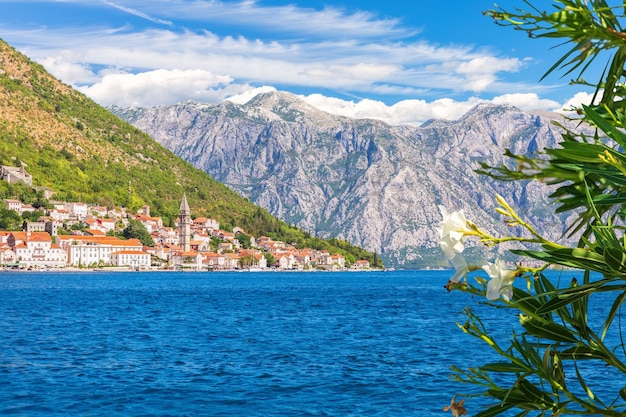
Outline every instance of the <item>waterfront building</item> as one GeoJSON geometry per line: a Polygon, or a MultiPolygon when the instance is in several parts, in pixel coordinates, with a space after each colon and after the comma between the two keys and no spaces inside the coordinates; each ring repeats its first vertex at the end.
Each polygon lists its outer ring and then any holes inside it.
{"type": "Polygon", "coordinates": [[[65,267],[67,260],[67,253],[59,246],[53,243],[50,235],[46,232],[12,232],[8,238],[8,243],[15,255],[15,261],[22,268],[32,268],[36,269],[43,268],[60,268],[65,267]]]}
{"type": "Polygon", "coordinates": [[[185,269],[194,270],[198,270],[202,269],[204,259],[201,253],[196,251],[191,250],[189,251],[177,251],[171,253],[170,264],[178,268],[185,269]]]}
{"type": "Polygon", "coordinates": [[[17,257],[16,256],[14,251],[5,243],[0,243],[0,265],[14,265],[16,262],[17,257]]]}
{"type": "Polygon", "coordinates": [[[123,240],[113,236],[87,236],[66,235],[57,237],[60,246],[67,251],[67,261],[69,265],[75,267],[97,265],[112,265],[111,254],[119,251],[128,250],[141,251],[144,245],[137,239],[133,239],[123,240]]]}
{"type": "Polygon", "coordinates": [[[357,260],[352,267],[354,269],[361,270],[370,269],[370,265],[369,261],[365,260],[357,260]]]}
{"type": "Polygon", "coordinates": [[[206,252],[202,254],[203,258],[203,264],[206,269],[211,270],[221,270],[225,269],[226,259],[224,255],[219,253],[211,252],[206,252]]]}
{"type": "Polygon", "coordinates": [[[151,256],[149,253],[137,250],[124,250],[111,253],[111,265],[119,267],[127,266],[137,270],[142,270],[149,269],[151,265],[151,256]]]}

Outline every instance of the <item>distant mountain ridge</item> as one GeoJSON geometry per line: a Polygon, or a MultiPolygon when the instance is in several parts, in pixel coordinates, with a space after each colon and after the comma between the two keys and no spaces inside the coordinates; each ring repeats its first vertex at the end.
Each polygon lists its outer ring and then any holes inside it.
{"type": "Polygon", "coordinates": [[[259,95],[243,105],[225,101],[216,106],[191,102],[151,108],[128,108],[110,107],[111,111],[145,132],[178,155],[285,221],[324,237],[338,237],[382,255],[386,265],[413,267],[434,266],[440,261],[436,228],[440,220],[438,205],[442,204],[452,209],[463,209],[467,216],[481,226],[497,233],[510,233],[494,211],[496,192],[520,209],[521,213],[548,236],[558,240],[563,233],[562,222],[549,207],[549,187],[540,183],[501,183],[475,173],[480,161],[495,165],[509,162],[503,155],[505,148],[524,154],[557,145],[561,130],[551,122],[556,121],[574,128],[575,124],[554,113],[544,112],[524,112],[512,106],[479,104],[457,121],[432,120],[419,127],[390,125],[374,120],[357,120],[328,114],[309,105],[296,96],[286,92],[271,92],[259,95]]]}

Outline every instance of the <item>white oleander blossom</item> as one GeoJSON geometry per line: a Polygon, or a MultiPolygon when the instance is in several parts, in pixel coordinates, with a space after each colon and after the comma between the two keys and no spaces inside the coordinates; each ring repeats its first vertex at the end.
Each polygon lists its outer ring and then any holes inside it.
{"type": "Polygon", "coordinates": [[[440,239],[440,246],[446,260],[450,260],[457,254],[463,252],[464,248],[465,232],[467,229],[467,221],[462,210],[456,211],[449,213],[444,206],[439,206],[443,219],[439,226],[440,239]]]}
{"type": "Polygon", "coordinates": [[[455,273],[450,279],[451,282],[457,283],[464,277],[466,276],[469,270],[469,267],[464,257],[460,254],[456,254],[450,261],[451,265],[455,268],[455,273]]]}
{"type": "Polygon", "coordinates": [[[489,263],[483,266],[483,270],[485,270],[491,279],[488,283],[487,288],[487,293],[486,295],[488,300],[496,300],[501,296],[506,301],[511,301],[513,294],[513,290],[512,286],[517,273],[517,271],[515,270],[506,269],[504,262],[498,258],[495,263],[489,263]]]}

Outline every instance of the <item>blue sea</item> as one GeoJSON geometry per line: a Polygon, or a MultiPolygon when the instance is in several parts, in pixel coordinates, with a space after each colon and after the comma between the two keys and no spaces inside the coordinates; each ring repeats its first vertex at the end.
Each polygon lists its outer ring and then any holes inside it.
{"type": "MultiPolygon", "coordinates": [[[[464,334],[455,323],[465,321],[461,311],[468,305],[482,312],[485,323],[497,332],[509,334],[518,322],[513,310],[486,308],[468,294],[443,289],[451,271],[396,271],[392,272],[261,272],[230,273],[150,272],[146,273],[64,272],[0,273],[0,414],[26,416],[442,416],[453,395],[471,389],[450,379],[452,364],[464,368],[496,359],[486,345],[464,334]]],[[[479,411],[479,404],[469,400],[466,404],[470,415],[479,411]]]]}

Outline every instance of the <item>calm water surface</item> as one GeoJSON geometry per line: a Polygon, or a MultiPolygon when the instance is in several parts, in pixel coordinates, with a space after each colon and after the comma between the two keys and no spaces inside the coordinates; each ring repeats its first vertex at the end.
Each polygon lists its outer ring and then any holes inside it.
{"type": "MultiPolygon", "coordinates": [[[[391,272],[342,273],[0,273],[0,415],[167,416],[441,416],[452,395],[469,388],[450,381],[450,365],[466,367],[489,358],[488,348],[462,333],[454,322],[464,320],[460,313],[467,304],[480,309],[478,301],[465,294],[444,291],[450,271],[399,271],[391,272]]],[[[516,320],[512,312],[490,308],[485,317],[486,324],[509,334],[516,320]]]]}

